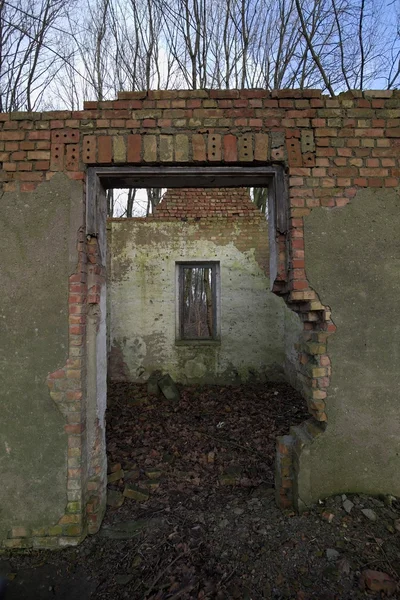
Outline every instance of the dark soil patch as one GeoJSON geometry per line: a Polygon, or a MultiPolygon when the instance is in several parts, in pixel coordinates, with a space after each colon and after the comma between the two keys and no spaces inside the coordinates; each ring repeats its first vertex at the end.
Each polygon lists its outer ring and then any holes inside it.
{"type": "Polygon", "coordinates": [[[181,401],[173,403],[161,398],[148,398],[144,386],[120,384],[110,388],[110,407],[107,415],[109,467],[117,479],[108,485],[111,495],[120,499],[126,486],[138,493],[140,501],[127,498],[119,508],[109,508],[100,533],[85,540],[81,546],[57,552],[32,552],[21,555],[11,554],[4,557],[3,572],[17,574],[10,583],[9,599],[76,598],[102,600],[250,599],[343,600],[357,598],[381,598],[381,594],[360,590],[360,573],[367,568],[385,572],[397,581],[400,570],[400,507],[395,499],[378,499],[359,496],[330,498],[301,516],[283,513],[276,508],[273,487],[273,468],[276,436],[288,432],[290,426],[306,418],[303,400],[290,387],[283,385],[245,386],[231,388],[211,387],[181,388],[181,401]],[[47,584],[38,592],[41,568],[47,584]],[[26,583],[33,566],[36,576],[29,587],[26,583]],[[52,569],[55,575],[53,583],[47,578],[52,569]],[[81,595],[75,592],[80,581],[81,595]]]}

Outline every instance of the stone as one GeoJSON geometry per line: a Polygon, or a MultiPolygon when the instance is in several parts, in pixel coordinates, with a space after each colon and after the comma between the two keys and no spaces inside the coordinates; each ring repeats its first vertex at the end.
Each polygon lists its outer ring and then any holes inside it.
{"type": "Polygon", "coordinates": [[[122,493],[118,491],[114,490],[108,490],[107,493],[107,505],[108,505],[114,508],[118,508],[122,505],[124,501],[124,497],[122,493]]]}
{"type": "Polygon", "coordinates": [[[149,470],[145,471],[146,476],[150,479],[157,479],[161,477],[162,473],[162,471],[156,469],[154,470],[149,470]]]}
{"type": "Polygon", "coordinates": [[[377,516],[375,512],[371,509],[365,508],[367,509],[362,509],[361,511],[364,515],[367,518],[372,521],[376,521],[377,520],[377,516]]]}
{"type": "Polygon", "coordinates": [[[326,556],[329,561],[337,560],[340,554],[337,550],[329,548],[329,549],[326,550],[326,556]]]}
{"type": "Polygon", "coordinates": [[[150,489],[151,490],[155,490],[159,488],[160,484],[160,482],[156,480],[150,479],[149,480],[143,481],[142,484],[146,486],[146,488],[150,489]]]}
{"type": "Polygon", "coordinates": [[[400,532],[400,519],[396,519],[394,522],[394,529],[399,532],[400,532]]]}
{"type": "Polygon", "coordinates": [[[372,497],[370,500],[374,505],[380,508],[383,508],[385,505],[383,501],[377,498],[372,497]]]}
{"type": "Polygon", "coordinates": [[[131,568],[133,569],[137,569],[141,564],[142,562],[142,558],[138,553],[134,558],[132,562],[131,568]]]}
{"type": "Polygon", "coordinates": [[[180,394],[178,389],[175,383],[169,374],[167,374],[158,379],[158,384],[163,394],[167,400],[176,401],[180,400],[180,394]]]}
{"type": "Polygon", "coordinates": [[[140,488],[134,486],[128,485],[126,485],[124,490],[123,495],[128,498],[133,499],[139,502],[146,502],[149,498],[149,492],[140,488]]]}
{"type": "Polygon", "coordinates": [[[392,596],[396,591],[397,585],[393,578],[386,573],[369,569],[362,572],[360,579],[360,586],[363,590],[367,589],[374,592],[383,592],[388,596],[392,596]]]}
{"type": "Polygon", "coordinates": [[[238,507],[233,510],[234,514],[239,516],[243,514],[244,513],[244,509],[238,507]]]}
{"type": "Polygon", "coordinates": [[[125,471],[124,480],[127,481],[136,481],[139,479],[140,475],[140,473],[138,469],[133,469],[126,472],[125,471]]]}
{"type": "Polygon", "coordinates": [[[162,377],[162,373],[159,371],[154,371],[149,377],[147,381],[147,392],[149,396],[160,396],[161,392],[160,388],[158,383],[160,378],[162,377]]]}
{"type": "Polygon", "coordinates": [[[107,482],[110,483],[114,483],[119,480],[124,478],[124,471],[121,469],[117,471],[109,474],[107,477],[107,482]]]}
{"type": "Polygon", "coordinates": [[[350,500],[347,498],[346,498],[343,503],[343,507],[345,511],[349,514],[350,514],[354,506],[354,503],[350,500]]]}
{"type": "Polygon", "coordinates": [[[341,574],[345,576],[349,576],[351,571],[351,566],[348,560],[344,557],[339,561],[338,565],[338,569],[341,574]]]}
{"type": "Polygon", "coordinates": [[[207,454],[207,463],[210,464],[214,464],[215,460],[215,452],[211,451],[207,454]]]}
{"type": "Polygon", "coordinates": [[[119,471],[122,467],[121,463],[110,463],[108,466],[108,473],[113,473],[119,471]]]}

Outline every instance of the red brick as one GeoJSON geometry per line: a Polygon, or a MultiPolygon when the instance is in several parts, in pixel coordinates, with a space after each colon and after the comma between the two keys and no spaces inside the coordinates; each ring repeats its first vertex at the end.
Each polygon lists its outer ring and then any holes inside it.
{"type": "Polygon", "coordinates": [[[142,136],[139,134],[128,135],[127,158],[128,163],[135,163],[140,162],[141,158],[141,152],[142,136]]]}
{"type": "Polygon", "coordinates": [[[142,122],[142,127],[149,128],[157,127],[156,126],[156,120],[154,119],[144,119],[142,122]]]}
{"type": "Polygon", "coordinates": [[[217,134],[208,134],[208,160],[213,161],[221,161],[221,135],[217,134]]]}
{"type": "Polygon", "coordinates": [[[260,133],[256,133],[254,137],[255,139],[255,144],[254,159],[257,161],[267,161],[269,152],[269,138],[268,134],[260,133]]]}
{"type": "Polygon", "coordinates": [[[44,174],[41,172],[21,172],[18,177],[20,180],[25,181],[42,181],[44,178],[44,174]]]}
{"type": "Polygon", "coordinates": [[[23,161],[25,162],[17,162],[17,170],[20,171],[32,171],[33,169],[33,164],[37,164],[35,163],[29,162],[23,161]]]}
{"type": "Polygon", "coordinates": [[[37,183],[31,182],[24,182],[23,184],[22,182],[20,188],[21,192],[30,192],[35,190],[37,186],[37,183]]]}
{"type": "Polygon", "coordinates": [[[63,129],[61,130],[53,130],[51,133],[51,141],[54,143],[63,143],[67,144],[71,143],[75,144],[79,142],[80,136],[80,131],[73,129],[67,130],[69,129],[63,129]]]}
{"type": "Polygon", "coordinates": [[[51,120],[50,123],[50,128],[53,129],[60,129],[64,127],[64,121],[62,120],[51,120]]]}
{"type": "Polygon", "coordinates": [[[239,90],[235,89],[236,90],[226,90],[228,89],[222,90],[213,89],[209,91],[210,98],[222,98],[226,99],[228,98],[232,99],[239,98],[239,90]]]}
{"type": "Polygon", "coordinates": [[[380,177],[370,177],[372,178],[368,178],[368,186],[371,187],[379,188],[384,187],[384,179],[380,177]]]}
{"type": "Polygon", "coordinates": [[[286,140],[286,145],[289,163],[291,167],[301,167],[303,163],[302,158],[300,140],[294,138],[286,140]]]}
{"type": "Polygon", "coordinates": [[[67,144],[66,147],[66,159],[65,164],[68,171],[79,171],[79,144],[67,144]]]}
{"type": "Polygon", "coordinates": [[[237,139],[235,135],[229,134],[223,137],[224,155],[224,160],[227,162],[235,162],[238,160],[237,147],[237,139]]]}
{"type": "Polygon", "coordinates": [[[311,167],[315,166],[315,162],[316,158],[315,159],[315,154],[311,152],[307,152],[303,154],[303,165],[306,167],[311,167]]]}
{"type": "Polygon", "coordinates": [[[203,135],[199,134],[194,134],[192,138],[193,160],[197,162],[206,162],[206,150],[205,139],[203,135]]]}
{"type": "Polygon", "coordinates": [[[98,163],[112,163],[112,137],[107,135],[108,136],[98,136],[98,163]]]}
{"type": "Polygon", "coordinates": [[[50,131],[42,130],[37,130],[35,131],[30,131],[28,135],[28,139],[31,140],[49,140],[50,138],[50,131]]]}
{"type": "Polygon", "coordinates": [[[50,161],[48,160],[38,160],[33,163],[35,168],[35,171],[48,171],[50,168],[50,161]]]}
{"type": "Polygon", "coordinates": [[[92,135],[88,135],[83,137],[83,149],[82,147],[83,162],[87,164],[96,164],[96,136],[92,135]]]}
{"type": "Polygon", "coordinates": [[[64,167],[64,144],[57,144],[51,144],[51,148],[50,171],[62,171],[64,167]]]}
{"type": "Polygon", "coordinates": [[[50,150],[51,146],[50,142],[48,141],[37,141],[36,144],[36,149],[39,150],[50,150]]]}
{"type": "MultiPolygon", "coordinates": [[[[20,160],[24,160],[26,157],[26,152],[25,152],[21,150],[18,152],[13,152],[11,155],[11,160],[15,161],[20,160]]],[[[29,158],[33,158],[31,155],[29,158]]]]}
{"type": "MultiPolygon", "coordinates": [[[[391,129],[386,129],[384,133],[387,138],[400,138],[400,128],[389,128],[391,129]]],[[[18,139],[16,138],[8,138],[11,139],[18,139]]]]}

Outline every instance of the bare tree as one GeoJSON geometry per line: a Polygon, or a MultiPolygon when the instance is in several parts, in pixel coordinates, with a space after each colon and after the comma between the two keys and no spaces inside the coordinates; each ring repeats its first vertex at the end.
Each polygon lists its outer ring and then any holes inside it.
{"type": "Polygon", "coordinates": [[[55,40],[60,33],[66,34],[65,30],[58,26],[62,21],[68,6],[67,0],[18,0],[12,3],[5,0],[0,0],[0,111],[4,112],[23,109],[31,111],[42,105],[43,95],[54,75],[56,65],[64,64],[68,59],[68,54],[57,52],[55,40]]]}

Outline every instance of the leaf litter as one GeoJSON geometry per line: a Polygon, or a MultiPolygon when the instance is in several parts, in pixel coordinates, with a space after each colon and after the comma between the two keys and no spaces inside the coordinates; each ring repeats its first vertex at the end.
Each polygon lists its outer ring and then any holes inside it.
{"type": "Polygon", "coordinates": [[[327,499],[300,516],[277,509],[274,497],[274,467],[276,437],[288,433],[290,427],[309,417],[302,397],[287,384],[260,384],[233,386],[179,386],[180,400],[170,401],[161,396],[148,396],[146,386],[126,383],[110,384],[107,417],[108,497],[109,504],[101,530],[97,535],[88,537],[78,548],[67,548],[61,552],[35,551],[7,556],[11,571],[27,569],[39,560],[69,574],[64,585],[69,585],[75,568],[85,569],[91,590],[84,598],[100,600],[248,599],[343,600],[355,598],[380,598],[390,594],[395,597],[400,570],[399,503],[392,497],[381,500],[364,496],[338,496],[327,499]],[[365,517],[365,512],[376,515],[374,522],[365,517]]]}

